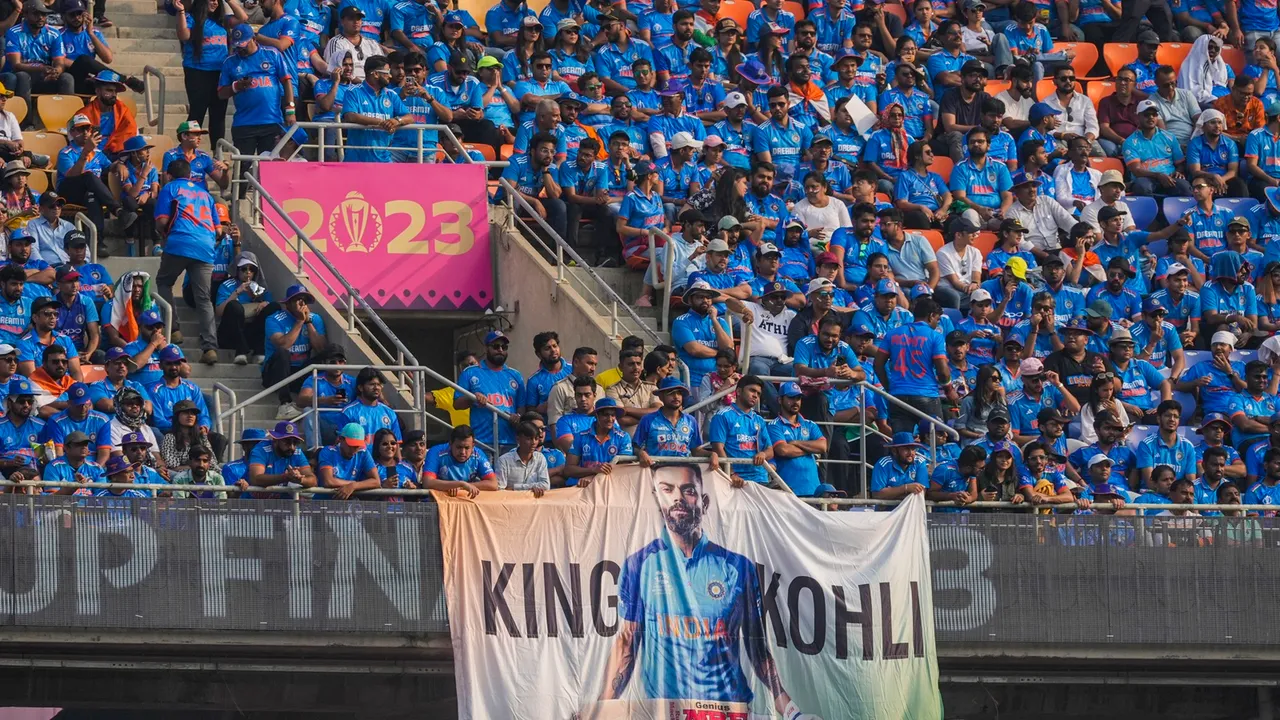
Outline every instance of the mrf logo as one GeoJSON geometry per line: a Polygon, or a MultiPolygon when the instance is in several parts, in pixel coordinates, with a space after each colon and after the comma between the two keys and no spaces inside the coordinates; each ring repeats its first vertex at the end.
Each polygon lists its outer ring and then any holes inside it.
{"type": "Polygon", "coordinates": [[[669,716],[670,720],[746,720],[750,717],[747,711],[735,709],[738,704],[730,705],[722,703],[694,702],[690,708],[688,703],[671,704],[669,716]]]}

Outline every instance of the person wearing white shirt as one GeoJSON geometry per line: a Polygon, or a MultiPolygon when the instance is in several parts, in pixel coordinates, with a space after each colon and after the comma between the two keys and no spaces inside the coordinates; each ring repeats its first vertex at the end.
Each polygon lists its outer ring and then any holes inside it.
{"type": "Polygon", "coordinates": [[[1005,114],[1002,122],[1006,129],[1016,138],[1029,126],[1029,115],[1031,107],[1037,102],[1034,93],[1034,71],[1029,65],[1017,64],[1012,68],[1010,88],[996,95],[995,99],[999,100],[1005,104],[1005,114]]]}
{"type": "Polygon", "coordinates": [[[1015,219],[1021,222],[1027,229],[1025,240],[1031,244],[1031,250],[1040,263],[1049,258],[1050,251],[1055,251],[1061,248],[1058,233],[1058,229],[1068,233],[1076,223],[1076,219],[1053,198],[1043,202],[1039,197],[1039,182],[1020,172],[1013,176],[1013,192],[1015,199],[1005,219],[1015,219]]]}
{"type": "Polygon", "coordinates": [[[963,305],[967,306],[969,295],[980,286],[983,264],[983,255],[973,244],[978,235],[980,228],[967,211],[952,221],[951,228],[954,235],[953,241],[940,248],[936,254],[940,276],[939,285],[946,283],[960,294],[963,305]]]}
{"type": "Polygon", "coordinates": [[[323,69],[316,68],[322,78],[329,74],[328,68],[337,68],[342,66],[342,61],[348,53],[352,53],[354,62],[352,76],[354,83],[359,84],[365,79],[364,63],[369,57],[386,55],[384,48],[375,41],[364,35],[360,30],[364,12],[354,5],[348,5],[342,8],[340,15],[339,30],[326,44],[323,59],[327,67],[323,69]]]}
{"type": "MultiPolygon", "coordinates": [[[[759,302],[739,300],[726,296],[726,304],[731,311],[742,315],[744,321],[750,325],[749,341],[750,345],[749,374],[764,376],[786,376],[793,375],[792,357],[787,354],[787,331],[797,312],[785,305],[790,291],[780,283],[766,283],[763,296],[759,302]]],[[[763,400],[767,406],[777,410],[777,396],[772,383],[766,383],[763,400]]]]}
{"type": "Polygon", "coordinates": [[[551,488],[546,456],[537,449],[538,427],[532,423],[521,423],[517,428],[517,446],[498,458],[496,470],[499,490],[532,491],[535,497],[540,497],[551,488]]]}
{"type": "Polygon", "coordinates": [[[1105,153],[1097,141],[1100,131],[1096,110],[1087,96],[1075,91],[1076,75],[1072,67],[1068,65],[1059,67],[1054,72],[1055,92],[1044,99],[1044,102],[1062,113],[1058,133],[1060,137],[1081,136],[1090,140],[1090,154],[1095,157],[1104,157],[1105,153]]]}
{"type": "MultiPolygon", "coordinates": [[[[1123,175],[1120,171],[1112,169],[1102,173],[1098,182],[1098,198],[1083,209],[1080,216],[1080,221],[1088,223],[1098,232],[1102,231],[1097,218],[1100,210],[1104,207],[1115,207],[1125,213],[1125,218],[1132,219],[1132,214],[1127,204],[1122,200],[1126,187],[1123,175]]],[[[1136,228],[1132,223],[1123,230],[1127,232],[1136,228]]]]}
{"type": "Polygon", "coordinates": [[[837,229],[851,227],[852,223],[848,209],[844,202],[830,195],[826,179],[819,173],[815,171],[807,174],[803,180],[804,198],[795,204],[792,209],[792,217],[803,222],[811,237],[824,242],[829,241],[837,229]]]}
{"type": "Polygon", "coordinates": [[[1090,166],[1088,155],[1091,148],[1086,138],[1078,137],[1071,140],[1068,147],[1068,161],[1059,164],[1053,175],[1056,200],[1071,213],[1076,214],[1098,198],[1098,187],[1101,177],[1101,172],[1090,166]]]}
{"type": "Polygon", "coordinates": [[[74,225],[61,217],[63,202],[55,193],[49,192],[43,196],[39,206],[40,215],[27,223],[26,230],[35,242],[33,255],[54,266],[69,262],[69,257],[65,250],[65,236],[75,229],[74,225]],[[46,202],[45,198],[52,198],[46,202]]]}

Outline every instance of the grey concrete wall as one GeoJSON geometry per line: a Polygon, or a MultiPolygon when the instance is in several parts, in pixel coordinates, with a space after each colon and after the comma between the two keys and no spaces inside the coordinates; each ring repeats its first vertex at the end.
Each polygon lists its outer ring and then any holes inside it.
{"type": "Polygon", "coordinates": [[[621,336],[612,334],[606,320],[593,310],[586,298],[567,283],[557,284],[553,268],[528,242],[509,236],[504,228],[505,210],[495,207],[491,225],[491,236],[498,265],[498,302],[508,311],[517,310],[510,318],[514,326],[508,331],[511,341],[510,364],[526,376],[537,370],[537,361],[532,348],[533,337],[539,332],[553,330],[559,333],[562,351],[567,358],[575,347],[590,346],[599,352],[598,368],[616,367],[621,336]]]}

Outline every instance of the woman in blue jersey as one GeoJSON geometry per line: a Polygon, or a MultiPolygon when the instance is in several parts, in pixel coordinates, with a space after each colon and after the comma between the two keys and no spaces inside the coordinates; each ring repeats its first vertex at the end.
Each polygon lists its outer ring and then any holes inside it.
{"type": "Polygon", "coordinates": [[[1277,48],[1275,42],[1269,37],[1261,37],[1256,40],[1252,53],[1252,62],[1243,69],[1243,74],[1255,79],[1254,88],[1254,94],[1260,98],[1265,106],[1280,96],[1280,63],[1277,59],[1277,48]]]}
{"type": "Polygon", "coordinates": [[[564,81],[575,87],[579,77],[594,67],[591,57],[589,43],[583,42],[580,24],[571,18],[567,18],[558,23],[550,52],[553,65],[553,77],[564,81]]]}
{"type": "MultiPolygon", "coordinates": [[[[383,428],[375,433],[370,451],[373,458],[375,469],[384,489],[418,489],[418,475],[413,466],[401,459],[400,450],[401,444],[396,438],[393,431],[383,428]]],[[[405,498],[381,496],[376,499],[400,501],[405,498]]]]}
{"type": "Polygon", "coordinates": [[[531,61],[533,54],[545,52],[546,44],[541,23],[531,15],[525,17],[516,35],[516,47],[507,53],[503,60],[503,83],[513,87],[517,81],[532,79],[532,68],[531,61]]]}
{"type": "Polygon", "coordinates": [[[219,98],[217,92],[222,66],[228,55],[227,31],[233,25],[248,22],[248,16],[238,0],[174,0],[173,5],[176,11],[177,34],[182,50],[185,88],[188,96],[188,120],[203,122],[207,113],[209,120],[207,124],[213,146],[224,137],[228,100],[219,98]],[[226,9],[231,8],[232,16],[228,19],[226,9]]]}

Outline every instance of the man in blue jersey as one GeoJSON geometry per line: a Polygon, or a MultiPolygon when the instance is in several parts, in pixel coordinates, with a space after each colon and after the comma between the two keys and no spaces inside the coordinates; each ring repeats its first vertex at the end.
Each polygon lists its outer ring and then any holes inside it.
{"type": "Polygon", "coordinates": [[[245,428],[242,432],[239,442],[243,454],[239,459],[223,464],[220,469],[225,485],[241,487],[239,489],[248,489],[248,460],[256,446],[267,440],[266,432],[258,428],[245,428]]]}
{"type": "MultiPolygon", "coordinates": [[[[733,348],[733,342],[727,321],[719,316],[714,300],[719,296],[719,291],[715,290],[704,280],[691,281],[683,299],[690,310],[672,321],[671,337],[681,360],[690,370],[690,384],[700,385],[703,377],[715,369],[715,355],[720,348],[733,348]]],[[[722,240],[715,240],[709,247],[715,251],[717,242],[727,250],[722,240]]]]}
{"type": "Polygon", "coordinates": [[[31,107],[31,93],[70,95],[75,92],[74,77],[64,72],[66,57],[61,34],[54,28],[48,25],[48,15],[56,11],[37,0],[25,0],[20,4],[22,11],[22,21],[8,28],[4,38],[7,71],[15,76],[15,91],[31,107]]]}
{"type": "Polygon", "coordinates": [[[787,89],[773,86],[768,93],[769,120],[755,129],[752,149],[755,160],[762,163],[770,163],[775,167],[777,185],[785,185],[794,177],[804,155],[812,141],[812,132],[800,123],[793,120],[789,114],[790,101],[787,89]]]}
{"type": "Polygon", "coordinates": [[[332,495],[316,495],[317,499],[335,498],[341,500],[348,500],[355,492],[380,488],[381,482],[371,456],[367,450],[364,428],[356,423],[348,423],[339,430],[337,442],[320,450],[317,460],[318,486],[335,490],[332,495]]]}
{"type": "MultiPolygon", "coordinates": [[[[485,358],[483,363],[465,369],[459,378],[459,384],[474,396],[474,402],[470,397],[460,394],[454,398],[455,407],[460,410],[471,409],[471,422],[477,441],[491,446],[494,442],[494,411],[506,413],[513,421],[520,408],[525,406],[523,377],[515,369],[507,366],[509,339],[503,332],[495,330],[487,334],[484,340],[485,348],[485,358]]],[[[513,424],[500,417],[497,424],[498,438],[503,446],[511,447],[516,443],[513,424]]]]}
{"type": "Polygon", "coordinates": [[[705,492],[700,467],[678,466],[654,473],[654,491],[665,526],[663,535],[625,560],[618,586],[620,626],[607,662],[599,700],[621,699],[638,666],[645,698],[750,704],[754,696],[740,663],[743,646],[755,673],[771,693],[774,708],[784,720],[820,720],[816,716],[802,713],[785,689],[768,646],[760,584],[754,562],[709,541],[701,524],[711,498],[705,492]],[[717,628],[716,633],[689,635],[671,632],[671,628],[687,626],[717,628]],[[675,579],[690,592],[666,592],[667,584],[657,578],[675,579]]]}
{"type": "Polygon", "coordinates": [[[572,370],[571,365],[563,359],[559,342],[559,334],[553,331],[539,332],[533,339],[534,350],[539,362],[538,370],[527,378],[525,385],[524,409],[534,411],[545,417],[548,412],[548,400],[552,388],[561,380],[570,374],[572,370]]]}
{"type": "MultiPolygon", "coordinates": [[[[176,421],[176,413],[174,409],[177,403],[183,400],[192,401],[199,412],[198,426],[208,432],[212,425],[211,417],[200,388],[192,381],[183,377],[186,360],[180,348],[175,345],[167,345],[160,353],[160,361],[163,374],[163,379],[151,385],[146,389],[153,403],[153,414],[151,424],[161,432],[168,432],[173,428],[176,421]]],[[[220,449],[215,443],[214,450],[220,449]]]]}
{"type": "Polygon", "coordinates": [[[591,414],[594,419],[587,428],[575,434],[567,451],[564,473],[568,485],[588,486],[596,475],[611,475],[615,459],[620,456],[629,456],[633,454],[633,444],[630,436],[618,426],[617,419],[622,409],[613,398],[604,397],[597,400],[591,414]]]}
{"type": "MultiPolygon", "coordinates": [[[[329,346],[323,317],[309,309],[314,298],[303,284],[294,284],[286,290],[282,309],[269,316],[265,323],[265,352],[262,368],[262,387],[271,387],[310,363],[313,355],[329,346]]],[[[301,389],[303,378],[299,377],[276,393],[281,405],[277,412],[278,419],[292,419],[303,412],[291,403],[291,394],[301,389]]]]}
{"type": "Polygon", "coordinates": [[[378,430],[389,429],[399,441],[402,437],[400,425],[395,411],[382,400],[383,381],[377,370],[365,367],[359,372],[355,381],[355,399],[343,408],[338,424],[342,426],[352,423],[358,424],[365,429],[367,443],[372,441],[378,430]]]}
{"type": "Polygon", "coordinates": [[[462,128],[464,141],[490,145],[496,153],[501,149],[502,138],[495,124],[484,115],[484,103],[485,85],[474,76],[475,66],[471,59],[464,54],[454,51],[449,57],[446,71],[429,75],[426,82],[440,90],[453,114],[452,122],[462,128]]]}
{"type": "Polygon", "coordinates": [[[256,488],[284,485],[306,487],[315,487],[317,483],[315,473],[301,449],[303,438],[296,424],[288,421],[278,422],[267,434],[267,442],[260,442],[249,454],[247,484],[256,488]]]}
{"type": "Polygon", "coordinates": [[[164,251],[156,281],[161,297],[174,308],[173,284],[183,272],[190,278],[196,307],[200,321],[200,342],[203,353],[200,361],[210,365],[217,364],[217,341],[214,310],[211,293],[211,279],[218,226],[216,222],[213,198],[205,188],[189,179],[190,165],[185,159],[173,160],[167,170],[173,180],[162,188],[156,200],[155,217],[157,230],[164,239],[164,251]]]}
{"type": "Polygon", "coordinates": [[[635,452],[640,464],[645,467],[652,467],[654,457],[688,457],[708,454],[701,447],[703,443],[699,426],[693,417],[684,413],[683,407],[689,396],[688,388],[676,377],[665,377],[658,383],[656,394],[662,404],[661,408],[643,417],[637,425],[633,440],[635,452]]]}
{"type": "Polygon", "coordinates": [[[78,112],[68,123],[68,145],[59,151],[56,163],[57,194],[66,200],[85,207],[86,214],[99,232],[99,238],[105,237],[104,222],[104,211],[113,214],[120,212],[121,206],[102,178],[111,163],[106,154],[98,149],[103,138],[87,115],[78,112]],[[96,202],[88,202],[91,195],[96,202]]]}
{"type": "Polygon", "coordinates": [[[818,425],[800,415],[803,394],[798,384],[789,382],[782,384],[779,390],[780,413],[767,424],[776,469],[779,475],[797,496],[814,496],[820,483],[819,470],[815,456],[825,454],[828,448],[828,442],[818,425]]]}
{"type": "Polygon", "coordinates": [[[480,449],[475,447],[476,440],[471,426],[464,425],[453,428],[448,442],[431,448],[426,457],[422,473],[425,488],[442,491],[453,497],[464,494],[472,499],[481,491],[497,491],[499,487],[497,475],[487,455],[480,449]]]}
{"type": "MultiPolygon", "coordinates": [[[[412,123],[414,119],[400,95],[391,88],[391,73],[386,56],[375,56],[364,60],[365,82],[347,91],[343,106],[342,121],[357,124],[370,129],[348,130],[347,144],[354,147],[346,151],[344,160],[350,162],[391,162],[393,158],[390,148],[395,133],[402,127],[412,123]]],[[[451,122],[452,114],[448,107],[436,101],[443,113],[443,122],[451,122]]],[[[434,146],[430,154],[434,158],[434,146]]]]}
{"type": "Polygon", "coordinates": [[[768,474],[764,467],[765,463],[773,459],[773,450],[764,421],[754,408],[758,406],[763,390],[763,381],[758,376],[748,375],[739,380],[734,404],[723,410],[712,418],[708,433],[708,439],[711,444],[711,467],[718,467],[720,458],[751,459],[751,464],[733,464],[729,466],[731,482],[734,487],[740,487],[747,481],[768,484],[768,474]]]}
{"type": "MultiPolygon", "coordinates": [[[[914,322],[889,331],[880,342],[875,363],[875,371],[885,388],[901,401],[934,417],[942,416],[941,399],[944,395],[951,403],[959,402],[951,382],[943,335],[936,329],[942,314],[941,307],[931,298],[921,298],[915,303],[913,310],[914,322]]],[[[915,428],[918,418],[894,406],[890,408],[890,423],[896,433],[915,428]]]]}
{"type": "Polygon", "coordinates": [[[6,263],[0,270],[0,341],[16,347],[29,326],[31,318],[31,298],[25,297],[24,290],[27,272],[20,266],[6,263]]]}
{"type": "Polygon", "coordinates": [[[228,34],[228,42],[233,51],[224,63],[219,80],[218,94],[223,100],[235,99],[235,111],[232,124],[232,139],[238,149],[246,155],[256,155],[273,150],[285,126],[293,126],[295,119],[293,75],[297,74],[278,50],[261,46],[255,41],[253,29],[246,23],[233,27],[228,34]]]}

